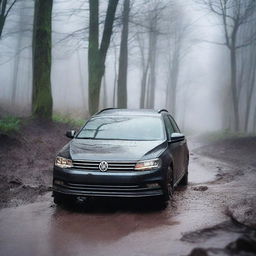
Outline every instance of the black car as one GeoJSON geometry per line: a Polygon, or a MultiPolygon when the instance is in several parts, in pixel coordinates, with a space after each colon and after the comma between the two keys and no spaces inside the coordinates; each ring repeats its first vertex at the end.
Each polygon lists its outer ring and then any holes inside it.
{"type": "Polygon", "coordinates": [[[189,153],[185,137],[180,131],[176,123],[167,110],[139,110],[117,109],[104,109],[90,118],[81,129],[77,132],[73,130],[66,133],[66,136],[73,139],[63,147],[56,157],[53,174],[53,192],[54,202],[57,204],[65,203],[67,199],[94,197],[158,197],[162,202],[170,200],[174,188],[179,184],[183,185],[187,185],[188,179],[188,171],[189,153]]]}

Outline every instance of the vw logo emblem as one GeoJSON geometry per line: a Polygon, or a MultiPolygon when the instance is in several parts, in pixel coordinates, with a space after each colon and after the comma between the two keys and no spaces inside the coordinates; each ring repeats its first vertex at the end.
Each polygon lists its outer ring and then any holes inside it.
{"type": "Polygon", "coordinates": [[[101,163],[100,161],[99,167],[100,171],[105,172],[107,171],[108,167],[108,163],[106,161],[102,161],[101,163]]]}

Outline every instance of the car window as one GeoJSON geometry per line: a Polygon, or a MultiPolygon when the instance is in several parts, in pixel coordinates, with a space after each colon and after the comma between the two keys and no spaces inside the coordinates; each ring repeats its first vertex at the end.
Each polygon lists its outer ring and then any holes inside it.
{"type": "Polygon", "coordinates": [[[168,115],[168,117],[170,120],[174,130],[174,132],[179,133],[180,133],[180,130],[174,119],[173,120],[172,116],[168,115]]]}
{"type": "Polygon", "coordinates": [[[171,138],[171,134],[175,132],[171,122],[169,118],[167,117],[169,116],[164,116],[164,118],[167,134],[169,140],[171,138]]]}
{"type": "Polygon", "coordinates": [[[155,140],[164,140],[164,129],[162,121],[159,117],[133,116],[118,116],[114,117],[110,116],[108,117],[99,117],[93,118],[87,122],[76,138],[92,139],[121,140],[148,140],[146,141],[155,140]]]}

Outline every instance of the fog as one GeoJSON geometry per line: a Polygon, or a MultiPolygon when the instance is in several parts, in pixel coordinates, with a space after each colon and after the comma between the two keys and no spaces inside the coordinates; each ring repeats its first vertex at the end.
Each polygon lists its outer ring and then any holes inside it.
{"type": "MultiPolygon", "coordinates": [[[[191,0],[181,0],[165,1],[161,0],[139,1],[131,1],[128,46],[127,104],[128,108],[140,108],[142,65],[139,44],[141,43],[145,55],[149,46],[147,42],[147,10],[156,4],[161,6],[157,22],[158,30],[156,48],[154,96],[154,109],[167,108],[175,117],[180,127],[187,132],[204,132],[231,129],[230,122],[233,118],[230,109],[229,98],[231,94],[229,86],[230,78],[229,52],[223,45],[215,44],[224,40],[223,30],[219,17],[197,1],[191,0]],[[177,50],[180,46],[179,65],[175,90],[170,90],[169,94],[176,94],[175,113],[169,102],[167,92],[168,76],[170,80],[176,75],[169,72],[168,65],[168,56],[173,57],[177,50]],[[178,33],[183,33],[181,41],[172,38],[178,33]]],[[[88,77],[88,44],[89,8],[88,1],[76,0],[55,0],[53,5],[52,24],[52,59],[51,76],[53,103],[53,113],[74,118],[88,118],[89,114],[88,77]]],[[[7,19],[0,42],[0,115],[31,116],[32,100],[32,55],[33,1],[25,0],[16,2],[7,19]]],[[[120,19],[123,8],[123,1],[119,1],[112,37],[105,64],[105,71],[101,87],[99,109],[107,107],[117,107],[117,78],[121,29],[122,25],[120,19]]],[[[100,1],[100,38],[102,35],[107,1],[100,1]]],[[[253,89],[252,109],[250,115],[249,132],[255,131],[253,125],[256,93],[253,89]]],[[[241,120],[244,118],[243,99],[240,104],[241,120]]],[[[148,87],[152,77],[147,82],[148,87]]]]}

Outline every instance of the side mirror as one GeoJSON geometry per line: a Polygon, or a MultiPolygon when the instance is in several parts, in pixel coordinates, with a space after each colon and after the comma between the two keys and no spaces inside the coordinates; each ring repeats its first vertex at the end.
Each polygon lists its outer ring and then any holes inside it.
{"type": "Polygon", "coordinates": [[[74,138],[74,137],[76,133],[76,131],[75,130],[71,130],[66,132],[66,136],[69,138],[74,138]]]}
{"type": "Polygon", "coordinates": [[[180,133],[172,133],[171,136],[170,142],[174,143],[177,142],[184,140],[185,138],[184,134],[180,133]]]}

